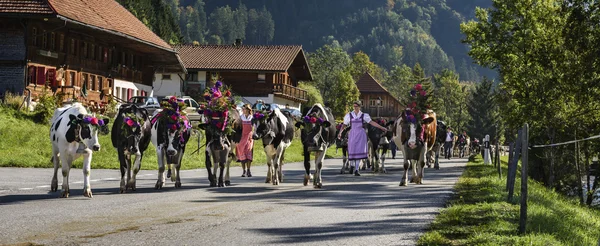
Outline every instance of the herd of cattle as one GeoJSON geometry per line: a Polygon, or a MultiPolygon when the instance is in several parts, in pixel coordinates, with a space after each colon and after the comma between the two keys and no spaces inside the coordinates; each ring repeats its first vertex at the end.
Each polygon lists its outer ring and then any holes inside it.
{"type": "MultiPolygon", "coordinates": [[[[314,188],[321,188],[323,184],[321,173],[326,150],[335,143],[342,148],[344,155],[341,173],[348,169],[347,151],[343,146],[347,146],[347,134],[343,133],[341,139],[337,139],[339,127],[331,123],[335,121],[330,109],[318,104],[303,111],[303,120],[296,120],[288,113],[275,109],[262,117],[253,118],[254,131],[253,139],[261,140],[267,157],[268,168],[266,182],[276,185],[283,181],[282,169],[285,152],[293,140],[295,128],[301,129],[301,140],[303,147],[305,174],[303,183],[306,187],[312,178],[314,188]],[[311,175],[311,154],[315,155],[315,172],[311,175]]],[[[171,181],[175,183],[175,188],[182,187],[179,172],[191,129],[170,127],[158,116],[159,110],[150,116],[145,109],[132,105],[123,105],[119,109],[110,132],[113,147],[117,150],[121,174],[120,193],[136,189],[136,175],[139,171],[144,152],[151,142],[155,146],[158,162],[158,177],[155,188],[162,189],[165,183],[165,169],[169,170],[171,181]]],[[[400,185],[404,186],[408,184],[408,170],[412,163],[412,182],[419,184],[423,182],[425,164],[434,163],[434,168],[439,168],[438,158],[444,141],[444,134],[435,134],[446,131],[445,123],[437,120],[434,112],[429,109],[428,115],[417,125],[404,111],[395,121],[383,122],[382,126],[388,128],[386,132],[371,126],[366,126],[369,146],[369,157],[361,168],[372,167],[373,171],[385,173],[385,154],[388,150],[390,141],[394,141],[404,155],[404,172],[400,185]]],[[[51,186],[51,191],[58,191],[57,171],[62,162],[63,181],[61,197],[69,197],[69,171],[74,160],[83,156],[84,196],[92,198],[90,183],[90,166],[93,152],[99,150],[98,134],[109,134],[108,119],[99,119],[89,114],[81,104],[78,103],[55,110],[50,131],[53,153],[54,174],[51,186]]],[[[233,131],[209,131],[210,123],[200,124],[200,128],[205,130],[206,144],[205,152],[208,177],[211,187],[223,187],[231,184],[229,169],[230,163],[237,159],[235,149],[241,138],[242,126],[239,113],[235,110],[231,110],[228,116],[233,124],[233,131]]]]}

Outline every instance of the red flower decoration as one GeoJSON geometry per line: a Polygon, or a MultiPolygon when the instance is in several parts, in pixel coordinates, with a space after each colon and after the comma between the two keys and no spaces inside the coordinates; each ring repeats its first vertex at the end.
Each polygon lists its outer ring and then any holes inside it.
{"type": "Polygon", "coordinates": [[[218,122],[217,124],[216,122],[216,127],[220,129],[222,128],[223,124],[222,122],[218,122]]]}
{"type": "Polygon", "coordinates": [[[177,130],[177,125],[176,124],[172,124],[170,128],[173,130],[177,130]]]}
{"type": "Polygon", "coordinates": [[[226,91],[225,94],[225,96],[230,97],[231,96],[231,92],[230,91],[226,91]]]}
{"type": "Polygon", "coordinates": [[[420,95],[423,96],[427,95],[426,94],[426,91],[422,90],[421,92],[420,90],[420,95]]]}
{"type": "Polygon", "coordinates": [[[414,101],[410,104],[409,108],[415,108],[417,105],[416,101],[414,101]]]}
{"type": "Polygon", "coordinates": [[[416,84],[415,87],[416,90],[421,91],[422,89],[422,85],[420,84],[416,84]]]}
{"type": "Polygon", "coordinates": [[[90,123],[93,125],[98,125],[98,119],[94,117],[94,118],[91,119],[90,123]]]}
{"type": "Polygon", "coordinates": [[[177,121],[177,116],[175,115],[171,115],[171,119],[174,121],[177,121]]]}
{"type": "Polygon", "coordinates": [[[310,122],[312,123],[316,123],[317,122],[317,118],[313,117],[311,117],[310,122]]]}
{"type": "Polygon", "coordinates": [[[213,93],[213,97],[218,98],[220,98],[222,95],[220,91],[216,91],[214,92],[213,93]]]}
{"type": "Polygon", "coordinates": [[[177,98],[175,96],[171,96],[173,97],[170,97],[169,102],[172,103],[177,102],[177,98]]]}
{"type": "Polygon", "coordinates": [[[130,127],[132,127],[134,125],[134,121],[130,119],[126,121],[126,124],[130,127]]]}

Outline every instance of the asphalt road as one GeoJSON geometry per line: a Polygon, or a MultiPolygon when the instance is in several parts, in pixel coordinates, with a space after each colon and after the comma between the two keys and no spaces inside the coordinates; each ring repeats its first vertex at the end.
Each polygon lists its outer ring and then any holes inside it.
{"type": "Polygon", "coordinates": [[[62,179],[59,169],[59,192],[50,192],[51,169],[0,168],[0,244],[91,245],[278,245],[414,245],[451,195],[453,186],[464,169],[467,159],[441,160],[440,170],[426,169],[424,184],[398,187],[403,170],[399,159],[387,159],[388,174],[373,174],[367,171],[359,177],[339,173],[341,159],[325,160],[322,190],[302,185],[304,166],[300,163],[289,163],[284,166],[284,182],[278,186],[265,184],[266,166],[253,167],[253,178],[241,178],[241,167],[232,168],[232,186],[223,188],[209,188],[206,169],[182,171],[182,188],[176,189],[169,179],[162,190],[155,190],[157,171],[141,171],[138,176],[137,191],[119,194],[120,174],[118,170],[91,170],[93,199],[83,197],[82,170],[77,168],[71,171],[70,198],[59,198],[62,179]]]}

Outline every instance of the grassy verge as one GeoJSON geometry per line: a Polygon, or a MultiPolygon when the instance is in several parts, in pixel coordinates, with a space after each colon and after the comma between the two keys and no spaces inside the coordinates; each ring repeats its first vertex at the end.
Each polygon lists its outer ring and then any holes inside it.
{"type": "Polygon", "coordinates": [[[598,245],[600,237],[600,211],[579,206],[577,201],[567,198],[547,189],[540,184],[532,180],[528,181],[528,213],[527,230],[525,235],[518,235],[520,190],[520,174],[517,174],[514,200],[507,203],[506,180],[506,157],[502,159],[503,169],[503,179],[499,179],[496,169],[489,165],[484,165],[479,155],[474,161],[468,163],[466,170],[455,187],[456,191],[455,195],[449,202],[448,207],[442,210],[430,227],[427,233],[422,236],[418,242],[419,245],[598,245]]]}
{"type": "MultiPolygon", "coordinates": [[[[52,167],[51,158],[51,143],[49,139],[49,131],[50,125],[41,124],[37,124],[30,120],[31,116],[23,113],[18,113],[11,109],[0,107],[0,167],[32,167],[47,168],[52,167]]],[[[93,154],[92,164],[92,168],[97,169],[118,169],[119,163],[116,150],[112,146],[110,135],[100,136],[101,150],[93,154]]],[[[192,136],[186,148],[182,168],[189,169],[204,168],[205,164],[204,147],[199,150],[200,154],[196,153],[192,154],[198,147],[198,136],[192,136]]],[[[290,147],[286,150],[285,157],[285,163],[303,161],[302,150],[302,146],[299,139],[295,139],[290,147]]],[[[144,153],[142,164],[142,169],[152,170],[157,168],[157,160],[154,146],[151,143],[149,147],[144,153]]],[[[254,160],[253,165],[266,165],[266,158],[261,141],[255,141],[254,150],[254,160]]],[[[340,157],[342,153],[336,154],[334,148],[330,148],[327,154],[327,158],[340,157]]],[[[80,168],[82,164],[81,158],[74,162],[74,166],[80,168]]],[[[241,165],[236,162],[232,162],[232,165],[241,165]]],[[[200,142],[201,146],[204,144],[204,140],[200,142]]]]}

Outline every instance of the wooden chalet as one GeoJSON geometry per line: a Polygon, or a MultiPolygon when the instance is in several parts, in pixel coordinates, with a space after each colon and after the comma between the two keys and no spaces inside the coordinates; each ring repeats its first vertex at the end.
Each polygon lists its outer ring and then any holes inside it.
{"type": "Polygon", "coordinates": [[[402,108],[399,100],[395,98],[376,80],[369,73],[365,73],[355,82],[360,93],[360,100],[363,104],[362,111],[368,113],[373,118],[395,119],[400,113],[402,108]]]}
{"type": "MultiPolygon", "coordinates": [[[[225,85],[231,86],[234,93],[243,97],[244,102],[253,103],[260,99],[267,103],[275,103],[283,107],[287,104],[294,108],[300,108],[300,104],[308,102],[307,92],[297,87],[299,81],[311,81],[312,77],[302,46],[296,45],[267,46],[243,45],[239,41],[233,45],[185,45],[176,47],[188,73],[184,75],[162,74],[156,77],[160,78],[166,76],[170,81],[176,80],[172,88],[176,89],[181,87],[183,94],[202,93],[207,86],[213,86],[217,79],[223,80],[225,85]]],[[[162,86],[155,82],[155,88],[162,86]]],[[[154,92],[159,95],[166,93],[154,92]]],[[[169,81],[165,79],[161,83],[169,81]]]]}
{"type": "Polygon", "coordinates": [[[107,97],[100,99],[101,91],[104,95],[111,94],[125,101],[132,96],[149,94],[152,90],[153,78],[156,70],[184,73],[185,70],[175,50],[117,2],[113,0],[0,0],[0,95],[9,90],[15,93],[23,93],[26,88],[38,93],[44,88],[51,88],[65,93],[67,98],[75,97],[78,101],[106,101],[107,97]],[[82,97],[83,90],[86,95],[82,97]]]}

